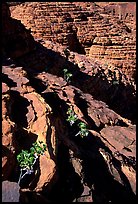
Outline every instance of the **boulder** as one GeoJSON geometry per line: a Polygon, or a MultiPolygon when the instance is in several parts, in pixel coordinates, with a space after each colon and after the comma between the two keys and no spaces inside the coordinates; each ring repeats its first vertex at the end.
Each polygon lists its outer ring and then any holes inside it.
{"type": "Polygon", "coordinates": [[[3,181],[2,184],[2,202],[17,202],[21,201],[19,200],[20,196],[20,191],[19,193],[20,188],[18,184],[16,182],[12,182],[5,180],[7,181],[3,181]]]}

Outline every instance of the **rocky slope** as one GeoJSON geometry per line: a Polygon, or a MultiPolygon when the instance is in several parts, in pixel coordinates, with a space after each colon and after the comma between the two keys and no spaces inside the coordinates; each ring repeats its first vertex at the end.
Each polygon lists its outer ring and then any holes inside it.
{"type": "MultiPolygon", "coordinates": [[[[38,164],[38,170],[24,179],[26,180],[20,184],[20,201],[24,202],[35,201],[51,202],[55,201],[64,202],[104,202],[135,201],[136,187],[136,142],[135,109],[135,94],[136,88],[134,83],[128,79],[126,75],[117,68],[116,69],[107,67],[93,59],[88,58],[84,55],[72,51],[68,51],[68,55],[60,44],[45,40],[36,42],[33,38],[21,23],[21,22],[10,17],[10,13],[7,4],[3,4],[2,10],[3,18],[3,38],[2,81],[2,176],[3,186],[6,180],[12,184],[18,182],[20,170],[17,163],[16,158],[17,154],[23,149],[29,149],[34,141],[42,140],[47,146],[44,156],[40,156],[38,164]],[[78,121],[83,122],[87,125],[89,135],[83,138],[79,135],[75,136],[78,132],[78,121]],[[67,114],[68,108],[72,108],[79,120],[71,126],[67,120],[67,114]],[[72,75],[71,81],[67,82],[63,73],[65,67],[72,75]],[[13,34],[16,41],[13,51],[10,43],[13,38],[13,34]],[[26,47],[21,44],[25,41],[26,47]]],[[[8,184],[8,189],[4,188],[4,199],[6,190],[8,195],[10,185],[8,184]]]]}
{"type": "Polygon", "coordinates": [[[126,74],[131,78],[135,79],[136,69],[136,2],[121,2],[123,3],[101,2],[59,2],[28,2],[15,6],[10,6],[12,17],[20,20],[27,28],[31,29],[31,33],[35,38],[39,38],[45,40],[50,40],[54,42],[57,42],[63,45],[68,46],[70,50],[83,54],[85,54],[91,58],[96,59],[103,63],[109,66],[118,67],[126,74]]]}

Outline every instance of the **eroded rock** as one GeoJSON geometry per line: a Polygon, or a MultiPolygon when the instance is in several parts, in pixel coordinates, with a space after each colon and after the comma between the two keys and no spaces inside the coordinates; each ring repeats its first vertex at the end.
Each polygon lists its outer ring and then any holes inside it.
{"type": "MultiPolygon", "coordinates": [[[[24,196],[23,200],[27,202],[32,201],[51,201],[96,202],[129,201],[131,202],[135,200],[136,181],[136,129],[129,117],[124,117],[112,108],[111,104],[114,103],[118,110],[120,105],[121,110],[126,105],[125,113],[132,112],[127,107],[135,108],[135,96],[135,87],[118,68],[103,66],[98,63],[94,60],[74,52],[70,52],[69,59],[65,58],[64,47],[49,41],[38,43],[36,50],[30,50],[23,52],[20,46],[10,57],[15,59],[6,58],[9,54],[5,48],[7,43],[7,38],[5,38],[3,62],[2,73],[2,78],[3,82],[2,87],[2,145],[2,168],[3,180],[8,179],[17,179],[19,168],[16,159],[17,154],[23,149],[29,149],[33,142],[40,140],[46,144],[47,148],[44,155],[37,160],[37,167],[33,175],[29,175],[30,180],[26,180],[26,184],[21,184],[21,191],[24,196]],[[69,107],[73,109],[78,118],[77,122],[70,126],[67,120],[67,111],[69,107]],[[79,132],[78,124],[80,121],[86,124],[89,133],[87,137],[74,136],[79,132]],[[62,71],[66,66],[73,75],[71,83],[67,83],[64,79],[62,71]],[[104,99],[110,96],[109,105],[104,99]],[[131,88],[126,89],[130,84],[131,88]],[[113,81],[116,82],[114,87],[113,81]],[[16,51],[20,53],[19,56],[16,51]]],[[[56,6],[63,6],[68,10],[72,4],[73,11],[81,6],[85,10],[96,9],[98,13],[104,10],[93,3],[92,6],[89,2],[85,4],[66,3],[58,2],[56,6]]],[[[109,46],[116,42],[98,34],[93,42],[99,46],[109,46]]],[[[10,32],[20,25],[15,21],[16,25],[12,27],[10,13],[3,8],[9,27],[5,27],[5,31],[10,32]]],[[[44,3],[22,3],[16,7],[25,8],[31,5],[31,12],[44,3]]],[[[85,11],[85,14],[74,17],[74,22],[87,21],[90,16],[85,11]]],[[[103,15],[91,13],[92,19],[98,21],[105,20],[103,15]]],[[[64,22],[72,19],[60,16],[59,21],[64,22]]],[[[52,10],[56,7],[54,2],[50,4],[52,10]]],[[[26,35],[26,42],[30,41],[31,36],[26,35]]],[[[113,32],[117,31],[120,27],[115,25],[113,32]]],[[[121,28],[120,33],[127,28],[121,28]]],[[[62,37],[58,40],[62,42],[62,37]]]]}
{"type": "MultiPolygon", "coordinates": [[[[20,66],[20,68],[16,67],[14,69],[9,67],[3,67],[3,73],[7,75],[9,79],[11,79],[18,86],[11,87],[11,98],[12,102],[10,108],[10,112],[7,113],[5,106],[5,102],[4,100],[7,95],[3,96],[3,118],[5,115],[6,119],[3,119],[3,135],[2,144],[5,146],[13,145],[12,141],[13,139],[12,128],[11,124],[17,124],[14,138],[15,141],[17,137],[17,143],[21,142],[23,144],[19,144],[18,149],[16,148],[15,150],[19,151],[19,149],[24,147],[30,145],[33,140],[33,135],[37,136],[35,140],[42,141],[47,144],[47,150],[45,153],[44,160],[40,155],[40,177],[38,181],[38,186],[36,185],[37,190],[40,190],[45,185],[50,182],[52,178],[56,173],[55,165],[56,157],[55,153],[57,147],[55,141],[55,137],[54,126],[51,130],[51,135],[49,135],[48,131],[50,124],[49,116],[51,109],[45,102],[43,98],[29,85],[29,81],[26,77],[25,70],[24,72],[20,66]],[[19,138],[18,140],[19,134],[23,134],[24,130],[26,130],[26,136],[22,137],[25,139],[19,138]],[[43,170],[46,168],[48,169],[47,173],[43,170]],[[53,156],[51,159],[51,154],[53,151],[53,156]],[[27,104],[22,105],[23,101],[27,104]],[[10,117],[9,121],[6,117],[10,117]],[[19,106],[21,102],[22,106],[19,106]],[[48,136],[48,141],[46,140],[48,136]],[[11,115],[14,114],[14,116],[11,115]],[[31,137],[32,134],[32,139],[31,137]]],[[[9,169],[8,165],[12,155],[11,153],[9,158],[3,157],[3,170],[6,174],[5,168],[7,163],[7,170],[11,171],[10,168],[13,168],[13,162],[9,169]]]]}
{"type": "Polygon", "coordinates": [[[49,3],[37,2],[31,3],[26,3],[15,6],[11,6],[11,16],[22,21],[26,28],[30,28],[33,36],[37,39],[43,41],[47,40],[59,43],[64,46],[69,46],[71,51],[75,51],[82,54],[85,54],[91,58],[96,59],[104,64],[108,64],[119,68],[130,78],[132,78],[136,69],[136,6],[135,2],[121,2],[113,3],[108,2],[104,3],[94,2],[81,2],[83,3],[75,2],[53,2],[49,3]],[[73,29],[77,35],[75,36],[70,28],[74,28],[73,29]],[[47,20],[47,24],[45,23],[45,19],[47,20]],[[70,19],[69,17],[68,12],[70,13],[70,19]],[[51,14],[49,17],[49,11],[51,14]]]}

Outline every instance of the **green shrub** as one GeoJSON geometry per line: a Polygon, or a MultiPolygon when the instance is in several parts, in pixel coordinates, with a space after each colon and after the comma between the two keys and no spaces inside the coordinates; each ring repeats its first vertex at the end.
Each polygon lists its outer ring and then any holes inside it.
{"type": "Polygon", "coordinates": [[[18,183],[20,183],[20,181],[26,174],[30,174],[34,172],[34,171],[33,167],[36,162],[37,158],[41,155],[43,155],[46,149],[46,144],[42,144],[44,143],[42,141],[38,141],[38,142],[33,143],[31,149],[30,147],[30,151],[26,150],[22,150],[20,154],[17,155],[17,160],[20,167],[21,172],[20,175],[18,183]],[[23,172],[23,171],[25,171],[24,175],[23,172]]]}
{"type": "Polygon", "coordinates": [[[83,122],[78,122],[76,121],[80,121],[78,119],[78,117],[75,113],[72,108],[68,108],[68,109],[67,113],[68,117],[66,120],[70,123],[71,127],[72,125],[77,122],[78,123],[79,124],[77,124],[80,130],[79,131],[75,136],[76,136],[80,135],[82,138],[86,136],[88,136],[89,132],[85,123],[83,122]]]}
{"type": "Polygon", "coordinates": [[[88,136],[89,132],[87,129],[87,127],[85,123],[84,122],[80,122],[79,121],[78,126],[80,129],[80,131],[74,136],[80,135],[83,139],[83,137],[88,136]]]}
{"type": "Polygon", "coordinates": [[[63,69],[64,75],[64,80],[65,78],[66,82],[70,83],[68,82],[72,82],[71,81],[72,74],[68,72],[68,69],[63,69]]]}
{"type": "Polygon", "coordinates": [[[78,119],[77,115],[75,114],[72,108],[69,108],[67,112],[68,118],[66,120],[70,123],[71,127],[78,119]]]}
{"type": "Polygon", "coordinates": [[[119,85],[119,81],[117,80],[115,80],[111,83],[114,85],[119,85]]]}

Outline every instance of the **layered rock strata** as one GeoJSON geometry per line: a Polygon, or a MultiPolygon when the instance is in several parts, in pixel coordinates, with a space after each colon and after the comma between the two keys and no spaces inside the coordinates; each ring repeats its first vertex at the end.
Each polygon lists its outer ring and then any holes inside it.
{"type": "Polygon", "coordinates": [[[84,54],[85,54],[91,58],[94,58],[106,64],[114,66],[119,68],[126,74],[131,78],[135,79],[136,61],[136,6],[135,2],[118,3],[114,4],[108,3],[103,4],[91,2],[81,2],[83,3],[75,2],[47,2],[43,3],[34,2],[30,3],[25,3],[15,6],[11,6],[11,11],[12,17],[19,19],[27,28],[31,29],[32,34],[35,38],[39,38],[45,40],[50,40],[54,42],[57,42],[65,46],[69,46],[70,50],[84,54]],[[124,16],[121,20],[120,16],[124,16]],[[75,46],[70,46],[72,44],[75,46]]]}
{"type": "MultiPolygon", "coordinates": [[[[119,96],[124,96],[124,101],[129,98],[128,104],[135,109],[135,84],[117,69],[110,69],[106,66],[102,67],[99,63],[82,55],[69,51],[69,56],[65,55],[64,48],[58,44],[47,41],[32,41],[32,36],[26,35],[26,41],[33,42],[34,49],[27,48],[27,52],[23,52],[19,45],[20,54],[13,55],[6,50],[6,38],[3,47],[2,76],[2,181],[17,182],[20,170],[16,158],[17,154],[23,149],[29,149],[34,141],[42,140],[47,146],[45,155],[39,157],[37,170],[20,185],[20,202],[32,202],[36,201],[41,202],[65,202],[69,201],[74,202],[104,202],[135,201],[136,187],[136,127],[132,122],[135,118],[134,113],[129,115],[128,105],[124,112],[128,116],[123,118],[123,113],[119,114],[117,106],[116,111],[111,109],[113,101],[120,101],[121,110],[123,102],[119,96]],[[71,126],[67,120],[67,111],[71,107],[78,118],[76,123],[71,126]],[[78,125],[79,121],[85,123],[89,134],[83,138],[79,135],[75,136],[79,132],[78,125]],[[71,82],[67,82],[64,77],[63,72],[65,68],[72,73],[71,82]],[[109,101],[104,102],[108,94],[111,97],[109,101]],[[110,90],[110,84],[113,85],[110,90]]],[[[7,21],[12,24],[12,19],[6,5],[3,7],[4,13],[8,13],[7,21]]],[[[15,32],[15,38],[19,38],[20,29],[15,32]]],[[[24,29],[24,36],[26,32],[24,29]]]]}

